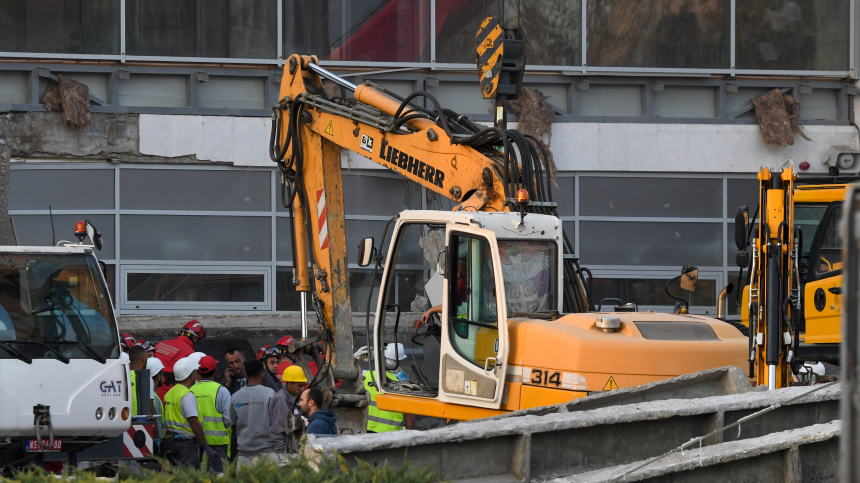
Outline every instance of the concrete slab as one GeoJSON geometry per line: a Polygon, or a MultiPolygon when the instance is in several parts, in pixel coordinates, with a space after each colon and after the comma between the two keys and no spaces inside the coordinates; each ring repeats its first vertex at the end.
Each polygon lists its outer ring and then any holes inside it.
{"type": "MultiPolygon", "coordinates": [[[[838,450],[837,442],[841,429],[841,420],[770,434],[761,437],[704,447],[673,454],[624,476],[620,481],[670,481],[675,482],[698,481],[754,481],[758,482],[809,481],[834,481],[836,477],[838,450]]],[[[539,481],[550,481],[554,483],[593,483],[613,481],[647,461],[647,460],[566,477],[539,481]]]]}

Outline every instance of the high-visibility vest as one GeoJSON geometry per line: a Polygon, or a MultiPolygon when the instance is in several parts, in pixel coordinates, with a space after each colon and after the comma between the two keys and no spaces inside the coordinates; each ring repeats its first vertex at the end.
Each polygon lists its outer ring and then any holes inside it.
{"type": "Polygon", "coordinates": [[[155,397],[150,401],[154,404],[155,414],[162,417],[156,419],[156,429],[157,435],[156,439],[160,439],[164,438],[165,434],[164,419],[164,410],[163,405],[159,397],[153,394],[155,397]]]}
{"type": "Polygon", "coordinates": [[[181,412],[180,405],[182,398],[191,391],[182,384],[176,384],[165,396],[164,400],[165,410],[165,424],[166,430],[180,436],[190,439],[195,438],[190,425],[181,412]]]}
{"type": "MultiPolygon", "coordinates": [[[[386,432],[397,431],[403,429],[404,423],[404,413],[391,412],[378,409],[376,402],[377,389],[372,384],[371,372],[369,370],[364,377],[364,386],[370,397],[370,402],[368,407],[367,424],[367,430],[375,432],[386,432]]],[[[396,381],[397,377],[392,373],[386,370],[386,374],[389,379],[396,381]]]]}
{"type": "Polygon", "coordinates": [[[132,396],[132,415],[138,415],[138,400],[136,383],[137,381],[137,371],[133,370],[130,370],[130,388],[132,396]]]}
{"type": "Polygon", "coordinates": [[[197,399],[199,418],[202,422],[204,435],[206,440],[209,445],[230,445],[230,436],[224,424],[222,414],[217,411],[216,406],[216,396],[221,384],[213,381],[200,381],[192,386],[191,391],[197,399]]]}

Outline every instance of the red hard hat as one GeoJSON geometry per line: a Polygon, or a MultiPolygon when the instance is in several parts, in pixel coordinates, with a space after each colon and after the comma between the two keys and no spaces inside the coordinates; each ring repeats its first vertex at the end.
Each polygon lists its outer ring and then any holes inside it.
{"type": "Polygon", "coordinates": [[[127,349],[131,349],[137,342],[137,340],[130,334],[122,334],[122,345],[127,349]]]}
{"type": "Polygon", "coordinates": [[[271,347],[270,345],[266,345],[263,347],[257,352],[256,359],[259,360],[263,357],[264,352],[271,347]]]}
{"type": "Polygon", "coordinates": [[[277,349],[267,345],[258,352],[257,359],[262,360],[271,357],[278,357],[279,353],[277,349]]]}
{"type": "Polygon", "coordinates": [[[196,337],[199,339],[205,338],[205,330],[200,322],[196,320],[191,320],[182,327],[181,335],[188,335],[196,337]]]}
{"type": "Polygon", "coordinates": [[[277,342],[277,346],[287,347],[288,345],[292,343],[296,341],[295,340],[291,335],[286,335],[281,339],[277,342]]]}

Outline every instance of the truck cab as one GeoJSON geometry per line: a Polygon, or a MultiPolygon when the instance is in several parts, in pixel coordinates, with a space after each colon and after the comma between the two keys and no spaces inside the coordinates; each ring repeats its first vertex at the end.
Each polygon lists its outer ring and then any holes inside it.
{"type": "Polygon", "coordinates": [[[59,452],[68,453],[120,435],[129,429],[131,422],[131,399],[128,364],[120,358],[119,336],[112,303],[103,273],[92,246],[71,243],[61,247],[34,247],[0,246],[0,409],[0,466],[12,467],[31,461],[35,453],[59,452]]]}

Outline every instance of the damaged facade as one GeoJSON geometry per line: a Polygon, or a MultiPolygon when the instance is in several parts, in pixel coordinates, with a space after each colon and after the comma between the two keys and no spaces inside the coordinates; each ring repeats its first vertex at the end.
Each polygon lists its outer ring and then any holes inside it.
{"type": "MultiPolygon", "coordinates": [[[[0,4],[0,137],[11,150],[9,206],[19,244],[47,245],[70,235],[72,222],[86,217],[99,228],[107,245],[100,256],[108,265],[117,311],[124,315],[281,313],[299,310],[292,284],[288,215],[280,203],[279,181],[268,153],[271,106],[277,102],[283,62],[292,52],[317,54],[325,67],[356,82],[372,81],[402,95],[426,89],[443,105],[480,122],[492,122],[492,102],[481,99],[474,64],[474,34],[489,2],[381,0],[312,2],[312,6],[268,0],[157,3],[89,0],[21,1],[0,4]],[[55,79],[87,86],[89,119],[71,118],[60,91],[61,112],[51,112],[55,79]]],[[[858,7],[849,0],[816,1],[652,0],[637,2],[593,0],[522,2],[519,15],[529,38],[527,95],[510,108],[527,130],[548,144],[557,171],[553,194],[577,253],[594,274],[594,300],[619,299],[662,311],[675,302],[663,295],[662,286],[683,265],[698,265],[701,281],[692,299],[693,312],[715,314],[718,292],[737,275],[730,236],[736,206],[756,203],[758,166],[809,163],[807,174],[826,175],[828,153],[834,145],[860,151],[856,122],[858,62],[858,7]],[[808,138],[765,145],[752,100],[775,89],[799,102],[794,116],[808,138]]],[[[344,152],[344,201],[351,263],[360,239],[371,235],[379,242],[387,220],[402,209],[450,209],[451,203],[359,156],[344,152]]],[[[435,298],[426,289],[437,240],[417,239],[411,260],[399,266],[398,302],[403,310],[423,311],[435,298]]],[[[371,271],[350,264],[353,310],[365,312],[371,271]]],[[[518,2],[508,1],[506,16],[515,16],[518,2]]]]}

